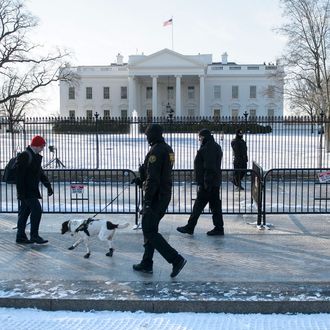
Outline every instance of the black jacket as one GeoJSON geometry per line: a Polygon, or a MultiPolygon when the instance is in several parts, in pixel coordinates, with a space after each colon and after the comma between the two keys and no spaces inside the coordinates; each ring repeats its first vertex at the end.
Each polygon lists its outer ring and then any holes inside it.
{"type": "Polygon", "coordinates": [[[243,164],[248,162],[247,150],[247,146],[245,141],[241,138],[236,137],[232,140],[231,144],[233,151],[234,164],[235,163],[243,163],[243,164]]]}
{"type": "Polygon", "coordinates": [[[146,156],[144,162],[145,172],[146,178],[144,182],[145,195],[144,197],[145,203],[150,203],[155,199],[153,198],[158,198],[162,195],[167,196],[167,197],[171,195],[172,181],[171,175],[174,162],[174,153],[171,147],[165,142],[163,138],[161,138],[151,146],[150,150],[146,156]]]}
{"type": "Polygon", "coordinates": [[[41,166],[42,156],[38,154],[35,154],[31,148],[27,146],[27,149],[18,156],[16,164],[17,170],[17,178],[16,182],[17,192],[17,198],[21,200],[29,198],[41,198],[39,187],[40,182],[42,182],[46,188],[50,188],[51,186],[49,181],[47,177],[44,173],[41,166]],[[30,156],[26,154],[30,152],[30,156]],[[28,161],[30,157],[31,161],[28,161]]]}
{"type": "Polygon", "coordinates": [[[221,182],[221,167],[222,155],[223,155],[221,147],[218,143],[216,143],[212,135],[211,135],[204,138],[203,143],[200,148],[197,152],[194,162],[195,179],[198,185],[202,186],[206,189],[213,187],[219,187],[221,182]]]}

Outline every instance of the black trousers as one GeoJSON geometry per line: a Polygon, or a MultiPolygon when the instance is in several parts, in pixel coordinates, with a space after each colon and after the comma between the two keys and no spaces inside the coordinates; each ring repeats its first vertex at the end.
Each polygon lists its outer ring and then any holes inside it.
{"type": "Polygon", "coordinates": [[[17,230],[17,238],[22,238],[26,237],[25,230],[27,221],[30,215],[30,223],[31,227],[30,234],[31,237],[37,237],[39,234],[39,227],[41,219],[42,211],[41,205],[38,198],[30,198],[26,199],[20,200],[19,205],[18,215],[17,230]]]}
{"type": "Polygon", "coordinates": [[[241,182],[245,175],[246,175],[247,163],[245,162],[235,162],[234,160],[234,168],[235,170],[233,174],[233,182],[235,186],[240,187],[241,187],[241,182]],[[240,169],[242,170],[237,170],[240,169]]]}
{"type": "Polygon", "coordinates": [[[172,247],[169,244],[162,235],[158,232],[159,228],[159,224],[165,213],[171,198],[171,196],[161,196],[163,197],[158,197],[152,202],[150,211],[142,216],[142,227],[144,238],[144,254],[141,262],[147,266],[152,266],[153,260],[154,251],[157,250],[168,263],[175,263],[179,256],[178,252],[172,247]]]}
{"type": "Polygon", "coordinates": [[[218,228],[223,228],[224,222],[223,224],[222,205],[219,194],[219,187],[214,187],[209,191],[205,190],[202,186],[199,186],[196,199],[194,204],[193,209],[188,221],[187,227],[193,230],[197,223],[199,217],[207,204],[208,202],[212,213],[212,218],[214,226],[218,228]]]}

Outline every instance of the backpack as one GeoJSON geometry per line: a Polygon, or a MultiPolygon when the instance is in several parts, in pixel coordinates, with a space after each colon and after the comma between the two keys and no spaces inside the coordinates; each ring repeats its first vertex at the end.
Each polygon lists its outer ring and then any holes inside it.
{"type": "MultiPolygon", "coordinates": [[[[16,157],[11,158],[7,164],[4,169],[3,178],[2,176],[2,181],[8,184],[16,184],[16,178],[17,174],[16,173],[17,169],[16,165],[17,163],[17,159],[21,153],[18,153],[16,157]]],[[[25,151],[28,155],[28,165],[30,165],[32,161],[32,156],[30,152],[29,151],[25,151]]]]}

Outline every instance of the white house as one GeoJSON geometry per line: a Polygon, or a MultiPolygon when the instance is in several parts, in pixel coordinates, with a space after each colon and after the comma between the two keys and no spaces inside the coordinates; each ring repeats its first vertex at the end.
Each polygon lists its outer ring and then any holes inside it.
{"type": "Polygon", "coordinates": [[[123,63],[123,56],[118,54],[116,63],[105,66],[89,66],[67,67],[63,70],[73,70],[79,77],[78,82],[71,84],[64,81],[60,81],[60,115],[74,117],[90,117],[96,113],[105,117],[122,117],[131,116],[133,112],[140,116],[167,116],[170,112],[175,116],[240,116],[247,112],[252,116],[278,116],[283,115],[283,85],[282,80],[277,78],[284,72],[282,66],[271,64],[237,64],[229,61],[226,52],[222,56],[221,61],[213,63],[211,54],[183,55],[168,49],[164,49],[151,55],[130,55],[127,63],[123,63]]]}

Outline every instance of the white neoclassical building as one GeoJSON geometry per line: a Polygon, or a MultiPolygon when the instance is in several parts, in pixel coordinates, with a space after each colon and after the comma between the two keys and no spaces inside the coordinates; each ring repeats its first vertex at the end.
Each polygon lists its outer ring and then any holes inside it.
{"type": "Polygon", "coordinates": [[[213,62],[211,54],[183,55],[168,49],[164,49],[151,55],[130,55],[127,63],[123,63],[123,56],[118,54],[116,63],[104,66],[89,66],[67,67],[63,70],[72,70],[80,77],[76,83],[70,84],[64,81],[60,81],[60,115],[74,117],[91,117],[97,112],[100,116],[109,117],[123,117],[130,116],[134,113],[140,116],[167,116],[169,112],[176,116],[240,116],[247,112],[250,116],[278,116],[283,115],[283,85],[281,79],[275,78],[282,75],[283,67],[273,64],[238,64],[228,61],[228,56],[225,52],[221,57],[221,61],[213,62]]]}

